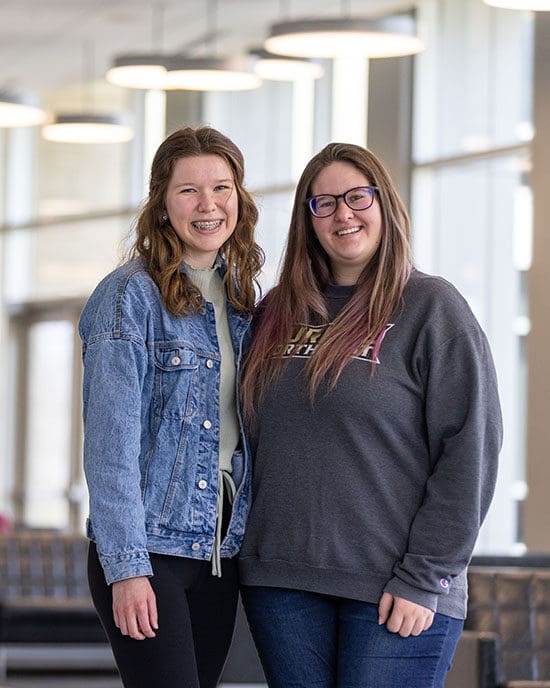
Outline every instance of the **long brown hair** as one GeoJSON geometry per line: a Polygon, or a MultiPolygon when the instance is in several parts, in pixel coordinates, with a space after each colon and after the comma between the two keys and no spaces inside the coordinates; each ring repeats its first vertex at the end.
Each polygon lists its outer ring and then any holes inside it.
{"type": "Polygon", "coordinates": [[[130,258],[141,258],[158,287],[165,307],[176,316],[199,312],[203,305],[203,296],[181,269],[186,253],[186,247],[166,219],[165,197],[175,164],[179,159],[204,155],[217,155],[224,159],[232,172],[238,198],[238,217],[235,230],[219,251],[227,264],[224,280],[230,302],[240,311],[252,312],[255,300],[255,281],[263,263],[263,252],[254,240],[254,232],[258,217],[258,210],[251,196],[244,187],[244,162],[242,153],[230,139],[215,129],[205,126],[194,129],[190,127],[179,129],[166,138],[157,150],[152,163],[148,198],[139,215],[136,227],[136,240],[130,252],[130,258]]]}
{"type": "Polygon", "coordinates": [[[351,299],[328,328],[306,367],[310,381],[310,395],[312,399],[322,379],[330,372],[330,386],[335,385],[344,368],[361,349],[370,345],[374,347],[374,360],[381,344],[384,329],[400,300],[412,267],[410,244],[410,223],[407,212],[386,169],[371,151],[353,144],[331,143],[311,159],[302,174],[297,186],[287,242],[279,282],[263,301],[255,323],[253,340],[246,359],[241,388],[243,406],[247,419],[252,420],[255,401],[262,397],[268,385],[275,380],[285,362],[280,353],[301,324],[310,323],[312,315],[328,323],[328,316],[322,292],[332,279],[330,259],[315,236],[306,199],[311,195],[312,185],[320,172],[334,162],[349,162],[367,177],[368,182],[378,188],[377,196],[382,215],[382,235],[378,249],[361,274],[351,299]]]}

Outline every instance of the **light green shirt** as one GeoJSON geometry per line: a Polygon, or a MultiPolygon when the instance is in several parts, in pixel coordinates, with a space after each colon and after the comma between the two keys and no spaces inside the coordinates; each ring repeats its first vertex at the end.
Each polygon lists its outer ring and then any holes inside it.
{"type": "Polygon", "coordinates": [[[232,472],[231,459],[239,440],[239,431],[236,402],[236,377],[235,356],[227,316],[227,303],[225,291],[222,279],[217,268],[193,268],[188,265],[188,275],[195,285],[199,288],[205,299],[214,305],[217,335],[221,358],[220,379],[220,431],[219,466],[221,470],[232,472]]]}
{"type": "Polygon", "coordinates": [[[224,497],[226,493],[231,504],[234,500],[236,488],[231,476],[232,468],[231,460],[239,440],[239,428],[237,416],[236,393],[236,370],[234,350],[227,317],[227,303],[225,289],[218,268],[218,260],[213,268],[193,268],[187,265],[189,277],[200,290],[204,298],[214,306],[216,330],[221,359],[220,372],[219,407],[219,419],[220,431],[219,456],[218,499],[216,533],[212,558],[212,574],[221,578],[221,550],[223,509],[224,497]]]}

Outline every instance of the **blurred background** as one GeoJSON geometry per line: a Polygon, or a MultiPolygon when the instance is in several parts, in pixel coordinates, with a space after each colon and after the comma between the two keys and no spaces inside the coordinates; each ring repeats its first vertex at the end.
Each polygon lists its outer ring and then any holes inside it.
{"type": "Polygon", "coordinates": [[[550,265],[550,12],[492,7],[482,0],[354,1],[280,0],[19,0],[0,4],[0,528],[58,529],[81,534],[88,505],[81,465],[80,346],[76,326],[80,310],[95,284],[119,262],[147,187],[151,156],[166,134],[184,125],[212,124],[236,141],[245,154],[247,184],[260,206],[258,240],[268,256],[261,284],[267,289],[274,281],[286,234],[295,183],[306,161],[328,141],[343,140],[369,146],[387,165],[411,213],[416,267],[449,278],[464,294],[489,337],[497,368],[506,430],[497,493],[477,546],[477,554],[519,554],[550,551],[549,455],[550,317],[547,300],[550,265]],[[305,21],[308,32],[289,48],[294,60],[283,77],[257,77],[266,38],[294,38],[305,21]],[[380,44],[387,33],[410,37],[405,56],[371,56],[366,35],[349,35],[350,29],[375,31],[380,44]],[[126,72],[111,67],[148,66],[146,88],[116,85],[126,72]],[[317,24],[334,29],[307,58],[295,59],[317,24]],[[73,121],[99,125],[101,139],[58,126],[73,121]],[[207,85],[205,67],[216,68],[217,84],[207,85]],[[184,78],[198,68],[198,80],[186,87],[184,78]],[[228,79],[244,76],[246,91],[228,79]]]}

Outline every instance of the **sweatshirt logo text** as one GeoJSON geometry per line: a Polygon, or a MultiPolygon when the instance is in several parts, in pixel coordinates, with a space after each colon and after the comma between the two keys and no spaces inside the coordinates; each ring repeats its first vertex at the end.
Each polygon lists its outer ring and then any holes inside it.
{"type": "MultiPolygon", "coordinates": [[[[312,356],[325,333],[329,324],[317,325],[319,326],[304,325],[300,327],[292,338],[285,347],[282,356],[284,358],[290,357],[303,358],[308,358],[312,356]]],[[[380,364],[379,358],[373,359],[372,354],[374,346],[370,345],[358,352],[354,359],[372,363],[380,364]]],[[[380,339],[383,340],[386,334],[395,324],[391,323],[385,326],[380,339]]]]}

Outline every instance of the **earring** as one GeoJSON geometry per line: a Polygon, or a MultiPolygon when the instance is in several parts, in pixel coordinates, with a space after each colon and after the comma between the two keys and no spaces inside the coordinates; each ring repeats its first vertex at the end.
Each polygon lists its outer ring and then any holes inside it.
{"type": "Polygon", "coordinates": [[[162,218],[163,223],[165,223],[168,219],[168,218],[167,214],[163,214],[161,220],[162,218]]]}

